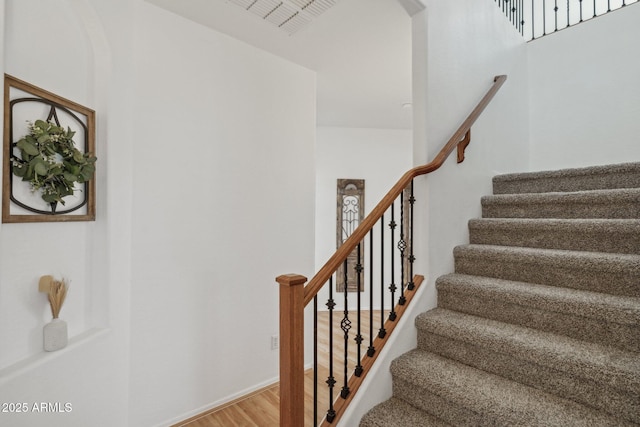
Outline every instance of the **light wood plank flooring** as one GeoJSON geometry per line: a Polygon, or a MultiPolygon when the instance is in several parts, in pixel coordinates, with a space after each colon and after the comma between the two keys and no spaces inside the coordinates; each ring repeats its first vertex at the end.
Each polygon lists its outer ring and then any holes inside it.
{"type": "MultiPolygon", "coordinates": [[[[277,383],[260,391],[185,421],[173,427],[271,427],[279,425],[279,387],[277,383]]],[[[313,422],[313,370],[308,370],[305,375],[305,426],[312,426],[320,423],[328,407],[329,397],[325,382],[328,377],[330,363],[328,354],[329,338],[329,317],[327,312],[320,312],[318,318],[318,340],[319,356],[318,360],[319,416],[317,422],[313,422]]],[[[333,316],[333,336],[334,350],[333,367],[334,377],[337,381],[334,391],[334,399],[338,396],[343,385],[344,377],[344,334],[340,326],[344,313],[336,311],[333,316]]],[[[357,346],[354,340],[357,330],[357,321],[351,312],[350,319],[352,323],[348,343],[348,369],[349,373],[353,372],[357,358],[357,346]]],[[[369,311],[362,311],[361,318],[361,334],[363,338],[362,350],[362,357],[366,354],[369,343],[369,311]]],[[[377,310],[374,314],[374,337],[380,326],[380,314],[377,310]]]]}

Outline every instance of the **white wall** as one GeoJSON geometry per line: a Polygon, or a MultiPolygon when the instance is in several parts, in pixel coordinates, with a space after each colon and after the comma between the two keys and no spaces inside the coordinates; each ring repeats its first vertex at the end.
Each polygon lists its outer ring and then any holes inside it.
{"type": "Polygon", "coordinates": [[[424,102],[425,115],[416,118],[417,150],[415,161],[420,163],[433,158],[490,87],[495,75],[506,74],[509,78],[471,131],[471,143],[467,150],[467,158],[463,164],[456,165],[455,156],[451,156],[441,169],[427,177],[428,205],[428,243],[430,284],[440,275],[453,270],[453,258],[451,252],[454,246],[468,241],[467,220],[480,215],[480,196],[491,193],[491,178],[498,173],[527,170],[528,164],[528,123],[527,60],[524,42],[493,1],[456,0],[447,2],[428,1],[423,23],[426,25],[426,53],[420,61],[426,61],[426,85],[424,92],[413,95],[424,102]]]}
{"type": "Polygon", "coordinates": [[[126,425],[128,366],[128,295],[126,291],[128,281],[127,185],[116,187],[126,173],[128,156],[121,150],[122,160],[116,164],[109,161],[109,153],[115,146],[126,147],[130,141],[120,115],[127,117],[127,79],[120,79],[117,83],[110,77],[114,67],[124,74],[130,70],[127,48],[116,39],[107,42],[103,25],[113,24],[119,37],[127,38],[130,14],[127,2],[112,1],[99,16],[88,0],[70,0],[53,3],[35,0],[10,0],[6,2],[4,51],[5,72],[97,110],[97,152],[99,163],[96,179],[97,193],[97,221],[89,223],[61,224],[2,224],[0,231],[0,325],[2,364],[0,368],[0,401],[27,403],[30,413],[0,413],[0,424],[15,426],[59,426],[92,425],[101,426],[126,425]],[[50,317],[45,297],[37,292],[37,280],[43,273],[71,279],[71,291],[60,315],[68,321],[71,340],[68,347],[55,353],[43,353],[41,328],[50,317]],[[71,404],[71,413],[36,413],[31,405],[42,403],[71,404]],[[119,99],[120,107],[107,112],[113,98],[119,99]],[[110,133],[120,135],[117,139],[106,138],[110,133]]]}
{"type": "Polygon", "coordinates": [[[546,37],[534,41],[528,44],[530,74],[531,170],[566,168],[634,161],[640,160],[640,145],[637,138],[640,133],[640,86],[637,79],[640,74],[640,59],[637,42],[640,37],[640,5],[634,4],[625,8],[546,37]]]}
{"type": "Polygon", "coordinates": [[[472,130],[472,138],[465,162],[457,166],[454,153],[442,168],[425,178],[416,180],[416,219],[421,220],[415,232],[423,239],[422,246],[417,247],[416,273],[426,273],[427,279],[402,321],[407,327],[396,330],[373,372],[365,380],[366,394],[358,394],[339,425],[353,426],[372,405],[389,397],[391,392],[390,360],[416,346],[416,331],[411,325],[417,314],[436,305],[434,282],[437,277],[453,270],[452,247],[468,242],[467,220],[480,215],[480,196],[490,193],[491,177],[497,173],[526,170],[528,166],[527,60],[524,42],[504,17],[494,1],[463,0],[441,1],[425,1],[426,10],[413,16],[414,165],[425,164],[435,156],[489,88],[495,75],[508,74],[508,80],[472,130]]]}
{"type": "Polygon", "coordinates": [[[313,269],[315,77],[312,72],[177,17],[138,0],[67,0],[54,3],[43,0],[6,0],[5,71],[95,109],[98,123],[97,221],[90,223],[60,224],[1,224],[0,234],[0,402],[70,402],[73,412],[61,414],[0,414],[0,426],[166,426],[277,378],[277,352],[270,351],[270,336],[277,332],[277,275],[292,271],[310,275],[313,269]],[[69,321],[72,344],[55,354],[42,352],[40,331],[47,318],[46,303],[37,292],[37,281],[41,274],[64,275],[72,280],[71,294],[61,313],[69,321]],[[60,65],[59,55],[73,58],[68,66],[60,65]]]}
{"type": "Polygon", "coordinates": [[[137,14],[135,133],[133,155],[140,162],[133,172],[133,259],[131,321],[131,426],[154,425],[222,402],[231,397],[278,379],[278,352],[270,349],[270,336],[278,333],[278,288],[274,277],[291,272],[309,275],[313,269],[313,243],[315,96],[315,73],[186,20],[149,4],[140,3],[137,14]]]}
{"type": "MultiPolygon", "coordinates": [[[[412,130],[332,127],[318,127],[316,149],[316,242],[315,249],[316,271],[320,269],[336,249],[336,204],[337,178],[365,179],[365,197],[364,216],[370,212],[404,173],[412,167],[412,130]]],[[[365,282],[368,283],[368,273],[373,270],[378,278],[380,269],[368,267],[368,255],[366,255],[365,265],[365,282]]],[[[380,307],[378,291],[374,295],[374,307],[380,307]]],[[[368,285],[362,295],[364,301],[369,301],[368,285]]],[[[326,288],[319,301],[325,301],[328,296],[326,288]]],[[[342,298],[335,298],[339,308],[344,305],[342,298]]],[[[364,250],[369,251],[368,239],[364,250]]]]}

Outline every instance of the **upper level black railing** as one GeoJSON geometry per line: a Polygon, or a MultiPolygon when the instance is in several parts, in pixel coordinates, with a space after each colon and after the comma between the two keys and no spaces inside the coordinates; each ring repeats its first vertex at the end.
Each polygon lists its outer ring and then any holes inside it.
{"type": "Polygon", "coordinates": [[[533,40],[594,18],[624,7],[630,4],[638,2],[640,0],[495,0],[499,8],[501,8],[505,15],[526,40],[533,40]]]}
{"type": "Polygon", "coordinates": [[[305,287],[306,277],[294,274],[282,275],[276,279],[280,286],[280,426],[295,427],[323,424],[328,426],[338,421],[407,308],[424,277],[414,274],[413,267],[415,258],[413,240],[414,179],[438,169],[456,147],[459,163],[464,160],[464,150],[470,140],[470,128],[506,80],[506,76],[496,76],[490,89],[434,159],[429,163],[406,172],[329,259],[305,287]],[[312,303],[314,317],[314,345],[313,384],[307,387],[305,383],[304,348],[304,307],[312,303]],[[342,281],[343,292],[338,292],[335,285],[338,280],[342,281]],[[305,401],[314,403],[305,409],[305,401]],[[327,308],[320,311],[320,302],[327,308]]]}

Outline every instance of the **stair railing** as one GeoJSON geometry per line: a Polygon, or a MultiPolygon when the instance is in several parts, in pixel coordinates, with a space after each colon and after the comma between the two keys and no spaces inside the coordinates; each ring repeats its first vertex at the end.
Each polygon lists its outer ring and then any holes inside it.
{"type": "Polygon", "coordinates": [[[437,170],[457,146],[457,163],[464,161],[464,151],[470,141],[470,129],[485,108],[506,80],[506,75],[495,76],[493,85],[431,163],[407,171],[307,284],[307,277],[295,274],[282,275],[276,278],[280,291],[280,426],[299,427],[305,424],[304,310],[313,301],[314,324],[313,411],[309,410],[306,421],[316,427],[320,418],[323,425],[335,425],[344,412],[423,280],[422,276],[413,274],[413,230],[413,179],[437,170]],[[328,329],[328,347],[325,352],[319,352],[319,315],[327,317],[325,324],[328,329]],[[334,344],[334,316],[336,308],[342,311],[339,327],[344,337],[334,344]],[[328,294],[326,311],[318,312],[318,294],[322,291],[328,294]],[[341,301],[334,299],[334,282],[341,279],[344,290],[341,301]],[[318,391],[320,370],[327,374],[325,394],[318,391]],[[365,290],[368,284],[369,303],[364,310],[361,295],[365,290]],[[354,264],[349,266],[348,257],[355,252],[358,256],[354,264]],[[366,257],[369,261],[368,274],[362,274],[366,257]],[[336,355],[333,348],[341,348],[344,353],[336,355]],[[326,404],[321,416],[318,407],[322,404],[326,404]],[[374,290],[374,282],[379,283],[379,290],[374,290]],[[349,293],[349,285],[357,288],[349,293]],[[335,388],[342,381],[340,392],[335,388]],[[355,321],[356,333],[351,331],[355,321]],[[341,268],[341,278],[336,272],[341,268]],[[363,344],[368,346],[364,353],[363,344]],[[385,225],[385,218],[391,221],[385,225]],[[374,327],[379,318],[378,328],[374,327]],[[354,274],[348,274],[350,268],[354,274]]]}
{"type": "Polygon", "coordinates": [[[524,37],[524,29],[527,22],[525,18],[525,0],[495,0],[499,8],[500,8],[507,18],[524,37]]]}
{"type": "Polygon", "coordinates": [[[633,3],[637,3],[640,0],[495,0],[498,6],[513,25],[528,41],[545,36],[624,7],[633,3]]]}

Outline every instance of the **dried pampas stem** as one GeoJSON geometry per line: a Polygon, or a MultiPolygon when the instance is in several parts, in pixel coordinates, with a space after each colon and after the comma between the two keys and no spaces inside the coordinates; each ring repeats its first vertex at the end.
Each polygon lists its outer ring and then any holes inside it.
{"type": "Polygon", "coordinates": [[[61,308],[65,300],[68,288],[66,283],[64,279],[60,280],[62,281],[54,280],[51,283],[50,289],[48,293],[48,297],[52,313],[54,319],[58,318],[61,308]]]}

